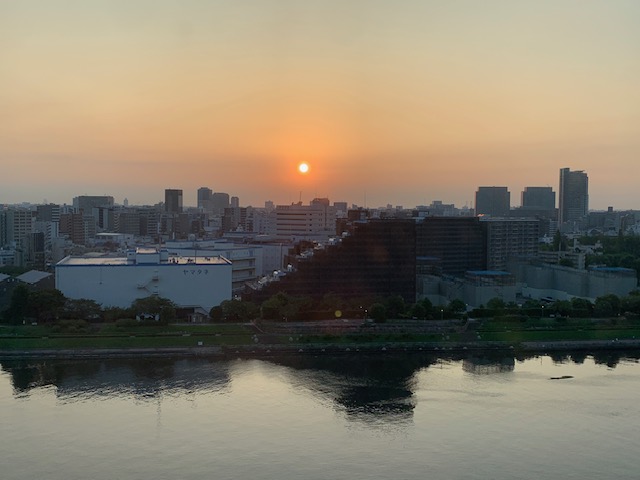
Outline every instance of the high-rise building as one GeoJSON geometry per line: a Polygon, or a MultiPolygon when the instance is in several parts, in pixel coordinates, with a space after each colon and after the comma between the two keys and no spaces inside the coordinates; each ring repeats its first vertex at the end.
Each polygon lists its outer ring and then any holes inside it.
{"type": "Polygon", "coordinates": [[[36,221],[55,222],[59,222],[60,212],[60,205],[54,204],[46,204],[44,205],[37,205],[36,210],[37,208],[36,221]]]}
{"type": "Polygon", "coordinates": [[[209,210],[211,207],[212,190],[207,187],[202,187],[197,190],[197,207],[200,209],[209,210]]]}
{"type": "Polygon", "coordinates": [[[487,250],[485,226],[475,217],[426,217],[416,224],[416,259],[418,274],[437,274],[462,275],[469,270],[485,270],[487,262],[487,250]]]}
{"type": "Polygon", "coordinates": [[[522,208],[542,210],[555,210],[555,192],[553,192],[552,187],[535,187],[529,186],[522,192],[521,201],[522,208]]]}
{"type": "Polygon", "coordinates": [[[510,207],[510,193],[507,187],[490,186],[492,187],[485,186],[483,187],[479,187],[475,197],[476,215],[507,216],[509,215],[510,207]]]}
{"type": "Polygon", "coordinates": [[[27,209],[20,209],[10,208],[0,213],[0,247],[7,245],[22,246],[26,237],[33,232],[33,228],[35,219],[34,212],[27,209]]]}
{"type": "Polygon", "coordinates": [[[165,189],[165,212],[170,213],[182,213],[183,209],[183,191],[180,189],[165,189]]]}
{"type": "Polygon", "coordinates": [[[507,269],[507,265],[510,258],[530,259],[535,258],[538,254],[539,241],[541,228],[541,221],[534,218],[504,218],[488,217],[481,220],[487,228],[487,269],[492,270],[503,271],[507,269]]]}
{"type": "Polygon", "coordinates": [[[239,208],[239,197],[235,196],[232,196],[230,200],[230,206],[233,208],[239,208]]]}
{"type": "Polygon", "coordinates": [[[106,206],[112,207],[114,204],[114,200],[113,196],[84,196],[73,197],[73,205],[77,213],[82,209],[86,215],[91,215],[93,208],[97,207],[106,206]]]}
{"type": "Polygon", "coordinates": [[[568,168],[562,168],[560,171],[559,194],[559,204],[558,221],[560,225],[570,222],[576,222],[585,218],[588,213],[588,179],[587,174],[583,171],[572,171],[568,168]]]}
{"type": "Polygon", "coordinates": [[[221,192],[217,192],[212,194],[211,201],[211,208],[213,213],[221,215],[224,213],[225,208],[229,208],[230,204],[229,194],[221,192]]]}
{"type": "Polygon", "coordinates": [[[92,216],[79,213],[66,213],[60,215],[59,232],[68,236],[73,243],[77,245],[85,245],[88,238],[95,236],[95,224],[92,216]]]}

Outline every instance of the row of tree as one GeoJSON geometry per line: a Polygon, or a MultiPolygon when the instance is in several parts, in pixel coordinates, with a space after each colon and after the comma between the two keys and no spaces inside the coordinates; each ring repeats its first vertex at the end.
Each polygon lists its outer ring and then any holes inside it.
{"type": "Polygon", "coordinates": [[[465,303],[460,300],[453,300],[446,306],[435,308],[427,298],[415,303],[406,303],[402,296],[398,295],[384,298],[368,298],[346,299],[334,294],[328,294],[319,299],[303,296],[294,296],[283,292],[279,292],[261,303],[255,303],[250,301],[230,300],[224,301],[218,306],[211,308],[210,315],[212,321],[237,322],[246,322],[258,318],[275,321],[294,321],[317,320],[341,317],[371,319],[378,322],[393,318],[409,318],[422,320],[433,319],[446,319],[460,316],[466,309],[465,303]]]}
{"type": "MultiPolygon", "coordinates": [[[[258,318],[276,321],[299,321],[346,317],[368,319],[380,322],[390,319],[402,319],[433,320],[459,318],[466,312],[467,306],[463,301],[454,299],[445,306],[434,306],[427,298],[415,303],[406,303],[402,296],[372,299],[367,298],[347,299],[330,293],[319,299],[291,295],[281,292],[260,303],[237,300],[228,300],[211,309],[210,316],[213,322],[248,322],[258,318]]],[[[167,299],[155,296],[138,299],[128,308],[107,307],[103,308],[93,300],[83,299],[68,299],[59,290],[32,290],[22,284],[14,288],[9,306],[1,315],[2,323],[19,324],[30,322],[50,323],[60,319],[114,322],[126,318],[165,324],[177,320],[177,306],[167,299]]],[[[536,300],[526,300],[524,304],[506,303],[500,298],[489,299],[487,305],[470,311],[471,317],[496,317],[512,315],[532,317],[557,316],[561,317],[604,318],[631,314],[640,315],[640,292],[634,291],[630,295],[621,297],[611,294],[598,297],[593,303],[585,299],[577,298],[546,303],[536,300]]]]}
{"type": "Polygon", "coordinates": [[[574,298],[570,300],[557,300],[553,302],[546,302],[530,299],[519,305],[513,302],[505,303],[501,298],[495,298],[488,301],[486,306],[471,311],[470,315],[477,317],[490,317],[510,315],[525,315],[531,317],[547,317],[552,316],[586,318],[609,318],[621,315],[640,315],[640,291],[633,291],[629,295],[620,297],[612,294],[597,297],[594,302],[581,298],[574,298]]]}
{"type": "Polygon", "coordinates": [[[51,323],[59,319],[84,320],[95,322],[113,322],[117,320],[126,318],[148,320],[158,323],[167,323],[176,320],[176,305],[166,298],[152,296],[135,300],[129,308],[108,307],[103,309],[97,302],[87,299],[68,299],[57,289],[40,290],[33,290],[24,285],[18,285],[12,293],[9,305],[0,315],[1,323],[14,324],[23,324],[28,322],[51,323]]]}

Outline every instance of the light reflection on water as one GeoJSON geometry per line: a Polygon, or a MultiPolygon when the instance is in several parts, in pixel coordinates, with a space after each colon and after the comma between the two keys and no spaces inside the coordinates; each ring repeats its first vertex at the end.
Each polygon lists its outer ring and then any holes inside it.
{"type": "Polygon", "coordinates": [[[423,356],[331,357],[293,357],[276,361],[181,359],[3,361],[0,376],[0,417],[4,438],[0,451],[4,465],[2,479],[151,478],[346,478],[550,478],[637,478],[640,441],[636,433],[639,416],[640,368],[635,357],[603,352],[594,358],[571,353],[517,360],[510,356],[449,358],[423,356]],[[573,378],[550,380],[565,375],[573,378]]]}

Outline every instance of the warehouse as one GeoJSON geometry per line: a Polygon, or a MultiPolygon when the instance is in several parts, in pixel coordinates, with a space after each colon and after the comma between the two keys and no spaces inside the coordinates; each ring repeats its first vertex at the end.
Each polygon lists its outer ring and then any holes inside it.
{"type": "Polygon", "coordinates": [[[60,261],[55,268],[56,287],[68,298],[77,299],[83,298],[95,300],[104,307],[129,307],[136,299],[156,295],[171,300],[180,308],[193,308],[196,312],[208,313],[211,308],[231,298],[232,266],[228,259],[218,256],[169,256],[168,251],[155,248],[140,248],[127,251],[127,255],[119,257],[104,255],[73,257],[69,256],[60,261]]]}

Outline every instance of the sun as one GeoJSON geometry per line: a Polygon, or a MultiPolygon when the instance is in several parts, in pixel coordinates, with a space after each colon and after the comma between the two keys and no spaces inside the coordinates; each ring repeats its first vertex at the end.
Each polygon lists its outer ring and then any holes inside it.
{"type": "Polygon", "coordinates": [[[309,170],[309,165],[306,163],[300,163],[298,166],[298,168],[299,172],[304,174],[308,172],[309,170]]]}

